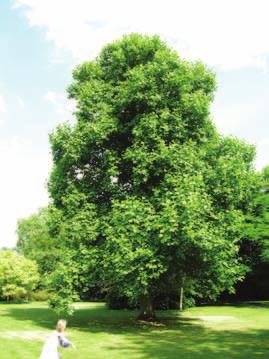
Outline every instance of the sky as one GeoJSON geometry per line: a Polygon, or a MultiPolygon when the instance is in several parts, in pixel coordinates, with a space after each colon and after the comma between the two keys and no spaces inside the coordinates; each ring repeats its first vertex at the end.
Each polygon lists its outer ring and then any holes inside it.
{"type": "Polygon", "coordinates": [[[269,164],[269,43],[268,0],[146,0],[15,0],[0,0],[0,203],[0,246],[13,247],[16,243],[16,220],[29,216],[49,201],[46,186],[51,164],[48,134],[60,123],[71,120],[76,104],[66,99],[66,89],[72,78],[72,70],[77,64],[95,57],[103,45],[120,37],[125,33],[138,32],[145,34],[158,34],[183,57],[190,60],[203,60],[216,74],[218,87],[212,109],[212,117],[219,131],[226,135],[233,135],[257,146],[256,166],[258,170],[269,164]]]}

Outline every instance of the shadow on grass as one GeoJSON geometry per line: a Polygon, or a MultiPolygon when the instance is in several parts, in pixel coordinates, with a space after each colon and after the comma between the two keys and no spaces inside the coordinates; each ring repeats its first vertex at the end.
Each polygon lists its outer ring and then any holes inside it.
{"type": "MultiPolygon", "coordinates": [[[[140,333],[139,335],[133,335],[129,333],[126,335],[131,345],[120,345],[120,351],[126,354],[132,350],[135,351],[137,357],[147,359],[153,358],[160,359],[173,359],[177,358],[192,359],[243,359],[268,358],[269,354],[269,350],[268,341],[269,331],[261,330],[252,332],[240,333],[235,331],[223,332],[216,332],[202,328],[191,328],[185,329],[183,333],[171,331],[140,333]]],[[[114,346],[107,346],[106,349],[110,351],[115,350],[114,346]]]]}
{"type": "Polygon", "coordinates": [[[225,302],[207,303],[200,304],[196,307],[215,307],[217,306],[226,307],[253,308],[257,307],[262,308],[269,308],[269,301],[248,301],[244,302],[240,301],[236,302],[234,301],[232,302],[225,302]]]}
{"type": "MultiPolygon", "coordinates": [[[[76,311],[74,316],[69,321],[69,327],[78,331],[82,334],[92,334],[91,340],[95,340],[94,334],[111,334],[117,338],[116,342],[102,342],[102,347],[105,354],[110,353],[110,358],[124,357],[128,358],[159,359],[175,359],[179,358],[190,359],[246,359],[269,358],[269,330],[214,330],[205,328],[199,319],[178,316],[178,312],[168,311],[160,314],[160,322],[153,324],[140,323],[135,320],[138,312],[132,311],[123,311],[109,310],[102,306],[89,308],[82,308],[76,311]]],[[[50,309],[42,308],[22,308],[9,308],[5,315],[23,321],[31,321],[36,325],[46,328],[53,328],[57,319],[55,315],[50,309]]],[[[84,350],[84,358],[91,349],[89,344],[84,350]]],[[[268,302],[264,307],[268,308],[268,302]]]]}
{"type": "Polygon", "coordinates": [[[269,308],[269,302],[267,301],[250,301],[248,302],[241,302],[234,304],[230,304],[230,306],[242,307],[247,308],[253,308],[257,307],[262,308],[269,308]]]}
{"type": "MultiPolygon", "coordinates": [[[[110,310],[101,305],[97,307],[87,308],[81,308],[77,309],[72,317],[68,318],[68,327],[85,331],[92,331],[96,328],[101,330],[107,328],[110,332],[111,330],[140,329],[144,330],[161,329],[177,329],[175,328],[191,325],[195,322],[199,322],[201,319],[182,316],[178,317],[178,311],[159,312],[159,321],[155,323],[150,323],[137,321],[138,312],[133,310],[110,310]]],[[[11,317],[17,320],[26,321],[30,321],[34,324],[44,328],[54,328],[56,322],[58,318],[56,314],[51,309],[42,307],[38,308],[20,307],[15,308],[11,307],[1,316],[11,317]]]]}
{"type": "Polygon", "coordinates": [[[51,310],[47,308],[26,308],[22,306],[21,308],[11,308],[5,311],[6,312],[0,315],[3,317],[11,317],[14,319],[21,321],[26,321],[31,322],[34,324],[47,329],[54,329],[56,324],[57,318],[56,314],[51,310]]]}

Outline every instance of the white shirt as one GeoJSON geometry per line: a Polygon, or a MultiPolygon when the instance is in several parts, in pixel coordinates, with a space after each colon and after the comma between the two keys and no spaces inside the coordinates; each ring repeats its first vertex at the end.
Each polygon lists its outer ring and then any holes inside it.
{"type": "Polygon", "coordinates": [[[40,357],[38,358],[41,359],[59,359],[59,356],[57,348],[59,343],[58,340],[59,333],[56,331],[54,331],[46,342],[44,346],[40,357]]]}

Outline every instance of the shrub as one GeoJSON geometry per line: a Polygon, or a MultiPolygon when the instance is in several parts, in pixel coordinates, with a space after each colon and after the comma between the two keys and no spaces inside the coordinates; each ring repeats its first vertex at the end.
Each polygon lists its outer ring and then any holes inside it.
{"type": "Polygon", "coordinates": [[[25,258],[14,251],[10,250],[2,250],[0,253],[0,298],[8,301],[13,300],[28,299],[31,293],[36,287],[38,283],[39,279],[37,264],[33,261],[25,258]]]}
{"type": "Polygon", "coordinates": [[[52,297],[53,294],[50,292],[46,290],[39,290],[32,293],[30,299],[34,301],[38,301],[42,302],[45,301],[49,301],[52,297]]]}

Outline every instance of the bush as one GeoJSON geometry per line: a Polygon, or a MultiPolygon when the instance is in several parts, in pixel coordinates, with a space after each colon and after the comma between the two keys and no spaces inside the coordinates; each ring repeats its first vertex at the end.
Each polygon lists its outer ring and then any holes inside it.
{"type": "Polygon", "coordinates": [[[109,291],[106,297],[106,302],[109,309],[133,309],[137,307],[137,306],[133,304],[133,305],[129,302],[127,297],[122,295],[120,295],[118,294],[120,293],[113,291],[110,292],[109,291]]]}
{"type": "Polygon", "coordinates": [[[0,295],[1,299],[9,300],[13,300],[28,299],[31,293],[36,287],[38,283],[39,279],[37,264],[33,261],[27,259],[14,251],[10,250],[2,250],[0,253],[0,295]]]}
{"type": "Polygon", "coordinates": [[[50,292],[46,290],[39,290],[32,293],[31,294],[30,299],[33,301],[38,301],[42,302],[45,301],[49,301],[52,297],[53,294],[50,292]]]}

